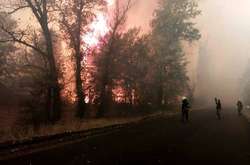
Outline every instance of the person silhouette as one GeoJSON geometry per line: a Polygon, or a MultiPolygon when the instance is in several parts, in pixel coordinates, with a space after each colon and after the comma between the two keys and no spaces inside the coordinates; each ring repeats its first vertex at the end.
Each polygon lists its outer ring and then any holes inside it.
{"type": "Polygon", "coordinates": [[[189,121],[189,114],[190,104],[187,98],[183,98],[182,103],[182,120],[183,122],[188,121],[189,121]]]}
{"type": "Polygon", "coordinates": [[[216,107],[216,111],[217,117],[220,121],[221,119],[221,112],[222,108],[221,101],[220,99],[215,98],[216,107]]]}
{"type": "Polygon", "coordinates": [[[243,103],[239,100],[238,99],[237,105],[238,115],[241,116],[243,114],[241,113],[243,109],[243,103]]]}

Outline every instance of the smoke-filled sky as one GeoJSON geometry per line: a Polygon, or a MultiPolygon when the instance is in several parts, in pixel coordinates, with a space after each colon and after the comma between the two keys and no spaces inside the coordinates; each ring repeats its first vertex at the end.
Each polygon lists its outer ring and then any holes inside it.
{"type": "Polygon", "coordinates": [[[134,0],[133,2],[133,6],[131,9],[128,17],[129,27],[138,26],[136,27],[141,27],[144,32],[148,31],[150,28],[150,21],[153,17],[153,13],[155,8],[156,8],[158,3],[156,2],[159,0],[134,0]]]}
{"type": "Polygon", "coordinates": [[[202,31],[203,37],[200,42],[202,46],[206,51],[207,66],[201,67],[199,68],[204,70],[207,75],[203,76],[208,78],[205,87],[210,97],[217,96],[227,101],[232,101],[239,98],[241,84],[240,80],[242,77],[249,59],[250,51],[250,9],[249,11],[250,4],[250,0],[204,0],[200,2],[200,7],[202,10],[202,16],[199,17],[198,21],[199,27],[202,31]]]}
{"type": "MultiPolygon", "coordinates": [[[[197,91],[196,92],[199,97],[204,97],[209,99],[209,102],[213,103],[213,97],[217,96],[226,102],[232,102],[240,97],[240,80],[244,72],[250,56],[250,0],[199,0],[201,11],[202,9],[202,14],[196,21],[199,28],[202,34],[202,38],[198,44],[194,44],[191,48],[189,48],[187,57],[190,62],[189,71],[190,78],[195,82],[198,73],[198,79],[204,79],[196,82],[197,91]],[[200,57],[199,57],[197,52],[200,47],[204,50],[201,50],[205,63],[204,63],[198,67],[201,71],[197,71],[197,62],[200,57]]],[[[129,17],[130,26],[141,26],[148,30],[149,21],[152,17],[153,11],[157,6],[157,0],[136,0],[136,6],[133,7],[129,17]]]]}

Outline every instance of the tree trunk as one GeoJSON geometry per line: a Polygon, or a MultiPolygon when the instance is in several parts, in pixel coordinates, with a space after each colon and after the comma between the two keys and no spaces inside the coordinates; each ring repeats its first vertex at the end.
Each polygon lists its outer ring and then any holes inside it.
{"type": "Polygon", "coordinates": [[[103,84],[101,89],[100,100],[100,104],[98,109],[97,116],[99,118],[104,116],[105,109],[104,111],[105,107],[107,108],[107,103],[106,105],[107,101],[106,97],[107,99],[106,92],[106,85],[103,84]]]}
{"type": "Polygon", "coordinates": [[[162,103],[163,99],[163,88],[161,84],[160,83],[157,91],[157,108],[161,109],[163,105],[162,103]]]}
{"type": "Polygon", "coordinates": [[[81,28],[83,20],[82,19],[82,14],[83,6],[84,1],[82,0],[78,2],[80,3],[78,4],[77,4],[79,8],[77,11],[77,27],[76,34],[75,51],[75,55],[76,69],[75,73],[76,85],[77,103],[77,111],[76,116],[80,118],[83,118],[85,114],[86,107],[85,98],[85,93],[81,74],[82,68],[81,64],[82,60],[81,51],[81,28]]]}
{"type": "Polygon", "coordinates": [[[103,74],[103,78],[102,83],[100,97],[100,105],[97,113],[97,117],[103,117],[105,112],[105,109],[109,109],[109,96],[111,92],[109,91],[110,89],[109,90],[108,78],[109,80],[108,71],[107,73],[108,68],[105,68],[106,72],[103,74]]]}
{"type": "Polygon", "coordinates": [[[157,103],[156,107],[159,109],[161,109],[163,106],[163,102],[162,104],[163,98],[163,94],[164,96],[163,90],[164,92],[163,81],[163,69],[162,71],[163,67],[161,66],[160,66],[158,71],[159,75],[158,85],[157,92],[157,100],[156,104],[157,103]]]}
{"type": "Polygon", "coordinates": [[[46,23],[43,27],[43,31],[46,42],[47,52],[49,64],[50,73],[49,74],[49,82],[50,80],[48,87],[48,94],[47,107],[46,107],[49,111],[50,116],[49,119],[52,122],[58,121],[60,119],[61,115],[61,106],[60,87],[58,77],[58,72],[56,67],[56,63],[54,55],[53,47],[53,43],[51,34],[47,24],[46,23]]]}
{"type": "Polygon", "coordinates": [[[58,121],[61,117],[61,107],[60,90],[59,85],[53,86],[54,85],[50,85],[48,88],[48,94],[47,105],[46,103],[47,107],[45,107],[49,110],[48,115],[48,119],[50,122],[54,122],[58,121]]]}
{"type": "Polygon", "coordinates": [[[112,35],[108,51],[104,56],[107,56],[104,59],[104,65],[103,70],[104,70],[101,81],[100,101],[100,105],[98,109],[97,116],[98,117],[103,117],[105,112],[105,108],[108,109],[109,107],[109,98],[110,92],[112,95],[112,91],[109,91],[110,86],[109,81],[110,75],[109,77],[110,63],[110,53],[112,52],[113,42],[113,35],[112,35]]]}
{"type": "Polygon", "coordinates": [[[110,64],[109,59],[110,61],[109,56],[104,60],[106,60],[104,70],[104,74],[103,72],[101,83],[102,83],[100,95],[100,105],[97,113],[97,117],[103,117],[105,112],[105,108],[107,111],[110,107],[110,103],[112,100],[112,91],[111,84],[109,78],[110,80],[109,71],[110,69],[108,64],[110,64]]]}
{"type": "Polygon", "coordinates": [[[81,75],[81,67],[82,69],[81,62],[81,56],[80,49],[78,49],[76,53],[76,58],[75,56],[76,62],[76,69],[75,73],[76,85],[77,103],[77,111],[76,116],[80,118],[83,118],[85,113],[86,105],[85,100],[85,96],[83,87],[83,83],[81,75]]]}

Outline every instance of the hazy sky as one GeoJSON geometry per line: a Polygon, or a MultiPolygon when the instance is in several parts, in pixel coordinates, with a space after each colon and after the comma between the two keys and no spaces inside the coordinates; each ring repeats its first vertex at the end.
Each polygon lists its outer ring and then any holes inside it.
{"type": "MultiPolygon", "coordinates": [[[[194,81],[197,73],[196,68],[198,57],[197,51],[198,52],[199,45],[206,46],[207,54],[207,66],[202,69],[209,74],[203,77],[209,77],[210,81],[207,81],[206,84],[201,84],[208,90],[202,95],[208,95],[211,99],[215,96],[221,97],[223,99],[231,102],[234,100],[239,98],[239,93],[240,79],[244,72],[250,56],[250,0],[200,0],[200,8],[202,11],[202,15],[196,20],[197,24],[202,34],[202,39],[191,47],[187,45],[187,57],[190,61],[189,70],[189,74],[192,80],[194,81]]],[[[130,26],[140,26],[148,28],[149,21],[152,17],[153,11],[157,4],[157,0],[136,0],[136,5],[132,10],[129,17],[130,26]]]]}
{"type": "Polygon", "coordinates": [[[149,24],[151,19],[152,19],[154,10],[157,6],[157,0],[134,0],[134,4],[130,11],[128,18],[129,26],[130,27],[136,26],[138,27],[142,27],[142,30],[146,31],[150,29],[150,28],[149,24]]]}
{"type": "Polygon", "coordinates": [[[206,84],[210,92],[229,101],[234,100],[239,98],[239,92],[240,80],[245,70],[246,65],[250,56],[250,0],[204,0],[200,2],[200,7],[202,10],[202,15],[199,17],[198,22],[200,30],[202,31],[203,37],[199,43],[207,45],[207,53],[209,61],[208,62],[210,66],[208,67],[209,71],[209,76],[211,81],[206,84]]]}

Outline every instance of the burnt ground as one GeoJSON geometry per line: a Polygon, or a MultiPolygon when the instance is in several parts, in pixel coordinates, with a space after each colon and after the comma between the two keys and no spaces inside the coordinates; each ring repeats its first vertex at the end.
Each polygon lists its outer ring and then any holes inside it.
{"type": "Polygon", "coordinates": [[[186,164],[213,165],[218,164],[233,165],[250,164],[250,125],[243,116],[239,117],[235,111],[231,109],[223,109],[223,120],[216,120],[215,110],[209,109],[207,110],[199,110],[191,112],[191,121],[184,124],[180,122],[180,116],[176,116],[171,118],[164,117],[141,123],[110,134],[92,138],[84,141],[45,151],[6,161],[0,162],[1,165],[86,165],[130,165],[134,164],[139,165],[164,164],[162,165],[186,164]]]}

